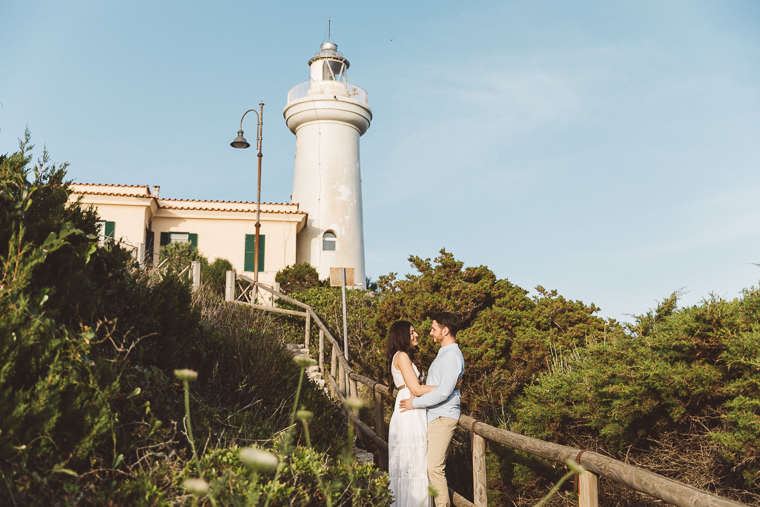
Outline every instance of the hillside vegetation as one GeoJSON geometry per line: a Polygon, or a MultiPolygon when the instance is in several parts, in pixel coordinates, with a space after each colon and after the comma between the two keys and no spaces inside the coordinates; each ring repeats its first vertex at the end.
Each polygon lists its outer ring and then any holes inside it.
{"type": "MultiPolygon", "coordinates": [[[[760,503],[760,292],[753,287],[731,302],[713,296],[696,306],[678,309],[676,293],[668,297],[659,306],[628,325],[597,317],[598,307],[567,299],[539,286],[534,296],[482,266],[467,267],[445,250],[434,260],[409,257],[415,273],[399,279],[395,273],[379,278],[379,293],[349,292],[349,354],[357,370],[373,379],[383,379],[385,336],[390,323],[400,319],[411,320],[420,332],[420,360],[429,366],[437,350],[428,337],[432,313],[447,310],[462,316],[464,328],[457,337],[467,364],[462,409],[466,413],[500,427],[545,440],[601,452],[717,494],[752,504],[760,503]]],[[[489,505],[533,505],[564,472],[564,468],[491,443],[489,453],[489,505]]],[[[297,298],[313,306],[337,336],[343,337],[339,289],[312,288],[296,294],[297,298]]],[[[456,490],[466,495],[471,491],[469,435],[461,434],[448,461],[456,490]]],[[[649,501],[618,485],[602,480],[603,505],[648,505],[649,501]]],[[[571,486],[553,500],[553,505],[572,505],[574,495],[571,486]]],[[[372,424],[371,410],[365,411],[365,422],[372,424]]]]}
{"type": "MultiPolygon", "coordinates": [[[[49,165],[47,153],[33,166],[28,132],[16,153],[0,157],[0,403],[0,505],[165,505],[210,504],[212,496],[221,505],[273,505],[387,505],[387,481],[370,466],[354,466],[345,456],[347,430],[344,413],[308,381],[298,390],[302,370],[283,347],[283,331],[279,323],[250,309],[223,303],[212,285],[192,295],[188,280],[173,269],[150,273],[138,268],[131,254],[112,242],[98,247],[96,213],[78,203],[69,206],[65,166],[49,165]],[[240,450],[252,445],[275,455],[282,465],[275,481],[273,473],[252,474],[240,459],[240,450]],[[182,385],[171,371],[184,368],[198,371],[198,380],[190,385],[194,443],[200,455],[200,471],[192,458],[182,385]],[[312,413],[309,446],[305,440],[305,424],[290,426],[295,407],[312,413]],[[211,488],[196,498],[182,486],[185,479],[202,476],[211,488]]],[[[219,271],[218,262],[206,268],[219,271]]]]}
{"type": "MultiPolygon", "coordinates": [[[[303,340],[303,320],[270,315],[220,300],[225,261],[208,262],[188,246],[174,246],[161,252],[169,261],[160,272],[139,269],[130,253],[114,242],[98,245],[96,212],[78,203],[70,204],[66,167],[49,164],[47,153],[32,165],[28,133],[16,153],[0,157],[0,253],[0,505],[212,505],[373,505],[389,505],[387,478],[372,466],[351,464],[345,413],[309,381],[299,387],[302,370],[287,353],[282,342],[303,340]],[[277,472],[250,472],[240,452],[253,446],[275,455],[281,464],[277,472]],[[192,428],[200,466],[194,461],[181,384],[172,371],[184,367],[198,372],[198,381],[189,385],[192,428]],[[182,270],[190,258],[201,260],[207,284],[194,294],[182,270]],[[203,477],[211,489],[195,496],[182,485],[186,479],[203,477]]],[[[693,307],[679,308],[676,293],[630,325],[597,317],[598,308],[537,286],[534,296],[483,266],[467,268],[445,249],[435,260],[410,257],[413,273],[402,278],[393,273],[378,279],[378,291],[348,291],[349,354],[356,370],[370,377],[383,380],[385,334],[393,320],[409,319],[422,335],[419,360],[428,366],[437,353],[428,335],[432,313],[449,310],[461,316],[464,328],[458,337],[467,365],[463,395],[463,412],[494,425],[531,436],[600,452],[717,494],[751,504],[760,504],[760,290],[751,287],[733,301],[712,297],[693,307]]],[[[533,505],[565,471],[563,467],[491,443],[488,452],[489,506],[533,505]]],[[[293,296],[313,306],[336,337],[342,338],[340,289],[325,287],[305,265],[285,270],[279,277],[293,296]]],[[[448,466],[452,487],[466,496],[472,494],[469,434],[460,433],[453,444],[448,466]]],[[[659,505],[602,479],[602,506],[659,505]]],[[[574,505],[577,501],[569,484],[548,505],[574,505]]],[[[373,425],[371,403],[360,414],[373,425]]]]}

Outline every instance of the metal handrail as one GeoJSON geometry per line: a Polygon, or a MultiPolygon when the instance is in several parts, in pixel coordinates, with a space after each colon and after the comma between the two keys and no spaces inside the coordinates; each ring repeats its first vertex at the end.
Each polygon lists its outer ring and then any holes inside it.
{"type": "Polygon", "coordinates": [[[335,89],[334,85],[342,85],[341,98],[346,98],[368,104],[368,93],[362,88],[350,83],[344,83],[340,81],[330,81],[316,82],[308,81],[297,85],[290,89],[287,95],[287,104],[295,101],[311,97],[318,97],[322,95],[328,96],[332,99],[335,94],[335,89]],[[320,85],[316,83],[325,83],[325,87],[323,91],[320,85]]]}

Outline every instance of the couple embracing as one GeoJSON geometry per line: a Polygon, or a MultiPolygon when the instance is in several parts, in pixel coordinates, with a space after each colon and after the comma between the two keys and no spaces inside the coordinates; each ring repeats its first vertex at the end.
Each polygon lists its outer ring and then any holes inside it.
{"type": "Polygon", "coordinates": [[[423,373],[416,360],[415,349],[419,337],[411,323],[404,321],[395,322],[390,328],[387,343],[387,360],[386,371],[389,383],[399,389],[389,427],[389,466],[390,488],[394,495],[396,507],[409,507],[432,506],[428,486],[432,484],[437,492],[434,506],[441,507],[450,505],[445,469],[446,455],[460,416],[460,400],[459,381],[464,372],[464,359],[456,340],[458,320],[452,313],[439,313],[434,316],[430,336],[441,347],[429,370],[427,385],[423,385],[423,373]]]}

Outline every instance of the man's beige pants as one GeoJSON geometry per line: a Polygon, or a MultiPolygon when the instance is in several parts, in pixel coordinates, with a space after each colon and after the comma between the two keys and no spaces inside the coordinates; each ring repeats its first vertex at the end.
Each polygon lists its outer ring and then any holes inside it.
{"type": "Polygon", "coordinates": [[[428,455],[427,460],[429,483],[436,488],[438,494],[435,498],[435,503],[436,507],[450,507],[450,502],[445,471],[446,458],[449,445],[459,421],[452,418],[440,417],[428,423],[427,439],[428,437],[428,455]]]}

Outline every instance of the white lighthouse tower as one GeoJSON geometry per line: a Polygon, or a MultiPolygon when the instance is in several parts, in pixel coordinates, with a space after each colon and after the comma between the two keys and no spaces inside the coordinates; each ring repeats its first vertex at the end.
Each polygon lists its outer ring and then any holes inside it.
{"type": "Polygon", "coordinates": [[[299,209],[308,212],[308,222],[298,235],[296,258],[298,262],[307,262],[316,268],[321,279],[329,277],[331,267],[354,268],[354,281],[357,286],[365,287],[363,223],[359,140],[369,127],[372,117],[367,93],[362,89],[347,82],[346,75],[349,63],[332,42],[325,42],[315,56],[309,60],[310,80],[294,87],[288,93],[287,104],[283,113],[288,127],[296,136],[295,168],[292,201],[299,204],[299,209]]]}

